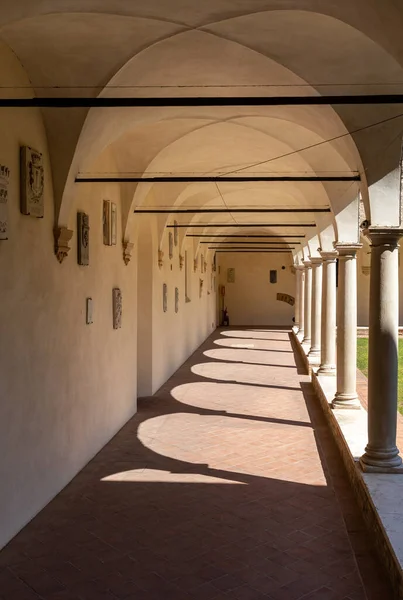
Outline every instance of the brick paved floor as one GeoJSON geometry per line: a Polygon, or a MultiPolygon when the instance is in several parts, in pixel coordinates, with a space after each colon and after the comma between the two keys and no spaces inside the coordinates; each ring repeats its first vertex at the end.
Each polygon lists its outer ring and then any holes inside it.
{"type": "Polygon", "coordinates": [[[231,329],[215,332],[152,398],[141,401],[138,413],[53,502],[48,505],[0,554],[0,595],[3,600],[117,600],[230,600],[388,600],[393,598],[384,575],[376,559],[338,455],[306,375],[293,352],[288,332],[277,330],[231,329]]]}

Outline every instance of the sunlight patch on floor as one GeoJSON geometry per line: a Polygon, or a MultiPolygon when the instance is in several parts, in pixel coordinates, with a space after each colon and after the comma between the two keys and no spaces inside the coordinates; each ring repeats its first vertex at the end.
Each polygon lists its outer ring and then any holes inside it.
{"type": "Polygon", "coordinates": [[[232,480],[226,479],[194,473],[176,473],[155,469],[135,469],[112,474],[101,479],[101,481],[108,482],[133,482],[172,483],[190,483],[213,484],[247,485],[246,483],[232,480]]]}

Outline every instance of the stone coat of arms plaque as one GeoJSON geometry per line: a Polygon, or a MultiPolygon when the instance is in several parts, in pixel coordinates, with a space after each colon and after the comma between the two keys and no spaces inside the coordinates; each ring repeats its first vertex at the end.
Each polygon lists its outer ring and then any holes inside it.
{"type": "Polygon", "coordinates": [[[21,195],[21,211],[23,214],[38,218],[44,217],[44,175],[43,158],[41,153],[27,146],[22,146],[20,152],[21,195]]]}
{"type": "Polygon", "coordinates": [[[86,266],[89,265],[89,215],[83,212],[77,212],[77,242],[78,246],[77,249],[78,251],[77,256],[78,264],[86,266]]]}
{"type": "Polygon", "coordinates": [[[121,328],[122,324],[122,291],[118,288],[114,288],[113,291],[113,329],[117,329],[121,328]]]}
{"type": "Polygon", "coordinates": [[[8,168],[3,165],[0,165],[0,240],[8,240],[8,192],[9,176],[10,172],[8,168]]]}

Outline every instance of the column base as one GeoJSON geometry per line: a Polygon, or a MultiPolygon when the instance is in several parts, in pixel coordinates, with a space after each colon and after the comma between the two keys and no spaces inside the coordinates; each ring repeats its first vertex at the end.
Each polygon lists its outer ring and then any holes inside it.
{"type": "Polygon", "coordinates": [[[321,365],[317,373],[318,375],[331,376],[335,376],[336,374],[336,365],[324,364],[322,365],[321,365]]]}
{"type": "Polygon", "coordinates": [[[331,407],[334,409],[346,409],[359,410],[361,409],[361,405],[357,395],[347,394],[339,393],[341,394],[336,394],[332,402],[331,407]]]}
{"type": "Polygon", "coordinates": [[[403,473],[403,464],[402,459],[399,454],[399,450],[396,446],[392,448],[383,451],[370,449],[372,448],[368,445],[364,454],[360,459],[359,462],[361,468],[364,472],[381,473],[403,473]]]}
{"type": "Polygon", "coordinates": [[[303,338],[301,343],[307,345],[311,346],[311,340],[310,336],[309,338],[307,337],[305,337],[303,338]]]}
{"type": "Polygon", "coordinates": [[[308,362],[313,366],[319,367],[320,363],[321,355],[320,357],[320,352],[318,353],[310,351],[309,351],[308,355],[307,353],[308,362]]]}

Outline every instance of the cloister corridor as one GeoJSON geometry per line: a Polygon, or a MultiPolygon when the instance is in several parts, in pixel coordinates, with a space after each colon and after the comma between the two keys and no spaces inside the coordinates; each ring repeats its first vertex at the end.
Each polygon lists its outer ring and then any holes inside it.
{"type": "Polygon", "coordinates": [[[217,329],[154,396],[141,400],[138,412],[55,499],[6,546],[1,555],[0,592],[1,600],[110,600],[114,599],[237,600],[369,600],[393,598],[357,507],[341,461],[316,398],[286,329],[229,328],[217,329]]]}

